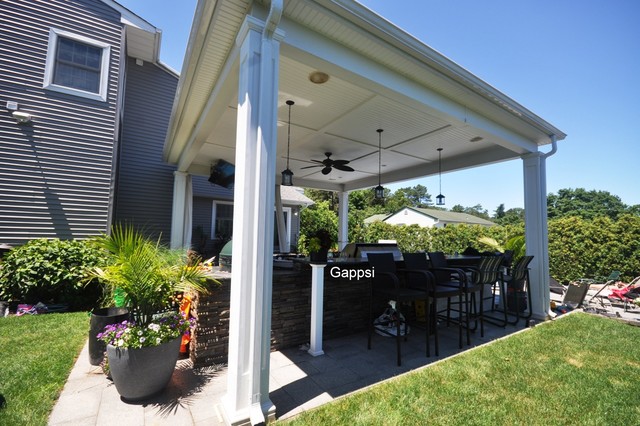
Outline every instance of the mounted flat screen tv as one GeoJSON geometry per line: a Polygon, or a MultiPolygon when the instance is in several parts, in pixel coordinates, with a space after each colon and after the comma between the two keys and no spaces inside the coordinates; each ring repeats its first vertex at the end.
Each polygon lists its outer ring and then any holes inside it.
{"type": "Polygon", "coordinates": [[[235,172],[235,166],[227,161],[220,159],[215,163],[211,166],[211,172],[210,176],[208,180],[210,183],[218,185],[226,188],[230,188],[234,184],[235,172]]]}

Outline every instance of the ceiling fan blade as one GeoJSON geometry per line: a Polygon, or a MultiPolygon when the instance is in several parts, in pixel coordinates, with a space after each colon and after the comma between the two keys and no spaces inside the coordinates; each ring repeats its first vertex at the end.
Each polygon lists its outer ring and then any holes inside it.
{"type": "Polygon", "coordinates": [[[350,163],[350,161],[346,160],[334,160],[333,162],[333,166],[341,165],[343,166],[350,163]]]}
{"type": "Polygon", "coordinates": [[[339,170],[347,172],[353,172],[354,170],[354,169],[348,166],[337,164],[334,163],[333,167],[339,170]]]}
{"type": "Polygon", "coordinates": [[[319,163],[324,164],[324,161],[319,160],[311,159],[311,161],[319,163]]]}
{"type": "Polygon", "coordinates": [[[325,175],[329,174],[332,170],[332,168],[328,166],[323,169],[322,170],[322,174],[325,175]]]}
{"type": "Polygon", "coordinates": [[[303,167],[300,169],[305,169],[319,167],[324,167],[324,165],[322,164],[317,164],[319,165],[314,165],[303,167]]]}

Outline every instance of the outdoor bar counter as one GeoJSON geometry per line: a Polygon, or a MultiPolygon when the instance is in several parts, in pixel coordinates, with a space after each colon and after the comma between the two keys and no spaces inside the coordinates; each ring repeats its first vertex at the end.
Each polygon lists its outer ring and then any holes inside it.
{"type": "MultiPolygon", "coordinates": [[[[271,338],[271,350],[276,350],[313,343],[313,338],[328,339],[360,332],[366,330],[369,318],[369,278],[357,279],[358,269],[363,276],[369,268],[367,261],[352,259],[330,259],[324,268],[311,264],[308,259],[294,259],[292,269],[273,269],[273,284],[271,338]],[[312,302],[318,302],[312,296],[312,279],[314,274],[321,274],[323,279],[323,287],[320,313],[314,318],[322,318],[319,336],[311,336],[319,330],[316,323],[312,333],[312,302]],[[345,277],[351,270],[353,278],[345,277]],[[340,271],[342,275],[336,276],[336,271],[340,271]]],[[[199,321],[193,333],[190,345],[190,357],[195,367],[207,366],[227,361],[231,272],[214,271],[211,276],[222,284],[207,295],[192,295],[192,315],[199,321]]],[[[382,311],[385,304],[381,304],[380,308],[373,312],[382,311]]],[[[322,353],[320,349],[313,355],[318,355],[322,353]]]]}

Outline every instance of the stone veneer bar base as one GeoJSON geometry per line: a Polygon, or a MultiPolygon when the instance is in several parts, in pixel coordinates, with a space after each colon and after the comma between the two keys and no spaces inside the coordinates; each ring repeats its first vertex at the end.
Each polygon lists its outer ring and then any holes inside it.
{"type": "MultiPolygon", "coordinates": [[[[276,350],[307,344],[310,338],[311,292],[311,269],[307,266],[300,270],[274,270],[273,283],[271,349],[276,350]]],[[[198,325],[192,336],[190,347],[190,357],[195,368],[226,362],[228,345],[230,292],[230,273],[215,277],[222,285],[206,296],[194,295],[192,303],[192,314],[198,321],[198,325]]],[[[364,331],[367,327],[369,312],[369,280],[353,280],[330,277],[330,268],[325,268],[323,331],[324,338],[328,339],[364,331]]],[[[383,311],[384,303],[378,309],[374,308],[374,312],[383,311]]]]}

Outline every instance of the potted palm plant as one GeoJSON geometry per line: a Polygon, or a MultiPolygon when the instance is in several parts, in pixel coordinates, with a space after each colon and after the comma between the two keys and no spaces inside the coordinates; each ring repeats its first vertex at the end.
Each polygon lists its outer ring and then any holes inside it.
{"type": "Polygon", "coordinates": [[[172,306],[172,300],[178,292],[192,291],[207,292],[207,280],[204,272],[197,266],[191,265],[185,252],[168,250],[159,243],[151,240],[129,226],[114,226],[111,233],[98,238],[98,242],[105,251],[106,266],[94,269],[93,275],[99,278],[112,298],[117,295],[122,298],[130,313],[130,318],[120,323],[107,325],[97,338],[107,343],[107,357],[111,376],[120,395],[126,400],[142,400],[162,391],[170,380],[178,358],[182,335],[193,325],[191,320],[182,317],[176,308],[172,306]]]}

